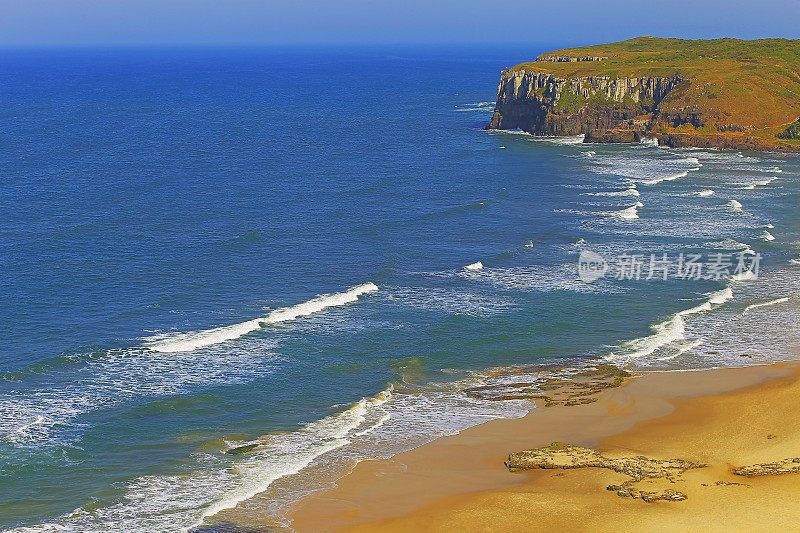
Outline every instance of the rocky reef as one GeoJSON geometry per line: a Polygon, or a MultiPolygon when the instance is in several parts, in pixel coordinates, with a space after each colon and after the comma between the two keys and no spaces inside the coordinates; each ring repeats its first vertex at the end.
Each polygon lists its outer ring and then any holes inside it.
{"type": "Polygon", "coordinates": [[[564,372],[564,369],[554,368],[550,369],[521,367],[516,369],[506,370],[493,376],[495,378],[501,378],[500,383],[471,387],[463,390],[468,396],[482,400],[499,401],[521,399],[529,399],[546,407],[561,406],[573,406],[592,403],[598,400],[598,394],[604,390],[621,386],[631,374],[613,365],[600,364],[575,372],[564,372]],[[530,380],[535,375],[538,379],[530,380]]]}

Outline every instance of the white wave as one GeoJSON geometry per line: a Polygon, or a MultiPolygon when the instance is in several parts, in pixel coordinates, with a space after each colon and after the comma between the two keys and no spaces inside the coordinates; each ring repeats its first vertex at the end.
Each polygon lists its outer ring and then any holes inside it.
{"type": "Polygon", "coordinates": [[[160,398],[189,393],[201,387],[220,384],[231,385],[245,383],[273,373],[277,367],[276,340],[253,337],[219,351],[177,352],[168,357],[141,347],[109,351],[88,358],[77,376],[63,383],[62,377],[54,376],[55,385],[10,389],[0,395],[0,440],[21,448],[33,447],[41,449],[47,446],[70,443],[79,437],[86,427],[77,420],[80,416],[103,409],[107,409],[141,398],[160,398]]]}
{"type": "Polygon", "coordinates": [[[723,304],[733,298],[733,293],[730,287],[708,294],[708,300],[699,305],[676,313],[661,322],[651,326],[653,333],[648,336],[626,342],[621,345],[623,352],[619,354],[613,353],[609,354],[605,359],[615,361],[632,361],[646,357],[671,344],[685,339],[685,317],[709,311],[715,307],[723,304]]]}
{"type": "Polygon", "coordinates": [[[652,146],[657,147],[659,146],[658,139],[654,137],[650,138],[645,137],[641,137],[640,144],[648,146],[652,146]]]}
{"type": "Polygon", "coordinates": [[[706,190],[699,191],[693,194],[696,196],[699,197],[707,197],[711,196],[715,194],[715,191],[714,191],[710,189],[706,189],[706,190]]]}
{"type": "Polygon", "coordinates": [[[772,166],[768,167],[749,167],[744,170],[765,173],[781,173],[784,171],[780,167],[776,166],[772,166]]]}
{"type": "Polygon", "coordinates": [[[277,479],[294,474],[311,464],[319,456],[350,443],[349,437],[355,437],[366,420],[368,411],[389,401],[393,392],[392,386],[375,396],[362,399],[345,411],[309,424],[300,430],[269,442],[255,454],[242,464],[237,465],[239,476],[238,486],[205,508],[198,521],[188,529],[192,529],[201,525],[205,518],[211,517],[224,510],[234,508],[241,502],[248,499],[265,490],[277,479]]]}
{"type": "Polygon", "coordinates": [[[713,292],[709,294],[709,303],[716,305],[720,305],[732,299],[734,296],[732,289],[730,287],[726,287],[726,288],[713,292]]]}
{"type": "Polygon", "coordinates": [[[705,245],[712,248],[737,251],[742,255],[756,255],[756,252],[747,244],[728,238],[722,241],[706,243],[705,245]]]}
{"type": "Polygon", "coordinates": [[[679,345],[674,353],[661,357],[656,358],[657,361],[662,362],[673,360],[682,355],[688,352],[697,348],[703,344],[703,339],[698,339],[686,342],[679,345]]]}
{"type": "Polygon", "coordinates": [[[796,265],[800,265],[800,259],[790,259],[789,262],[791,264],[796,265]]]}
{"type": "Polygon", "coordinates": [[[38,438],[42,432],[47,432],[48,427],[52,425],[50,421],[44,416],[40,414],[33,414],[27,419],[15,427],[3,430],[0,430],[0,434],[4,440],[13,444],[18,444],[34,440],[38,438]]]}
{"type": "Polygon", "coordinates": [[[592,192],[582,193],[583,195],[592,196],[621,197],[619,196],[632,196],[639,197],[640,193],[637,189],[635,185],[633,185],[627,189],[622,190],[614,191],[592,192]]]}
{"type": "Polygon", "coordinates": [[[742,211],[743,206],[739,201],[731,199],[726,205],[728,207],[732,209],[733,211],[740,212],[742,211]]]}
{"type": "Polygon", "coordinates": [[[575,136],[564,136],[560,137],[544,136],[536,136],[534,140],[540,140],[557,144],[566,145],[573,145],[582,144],[585,136],[583,134],[575,136]]]}
{"type": "Polygon", "coordinates": [[[727,238],[721,241],[711,242],[705,243],[705,246],[717,249],[728,250],[740,251],[745,254],[756,254],[752,250],[749,245],[735,240],[733,239],[727,238]]]}
{"type": "Polygon", "coordinates": [[[763,227],[767,229],[774,229],[775,227],[772,223],[768,223],[763,226],[763,227]]]}
{"type": "MultiPolygon", "coordinates": [[[[496,315],[505,312],[514,306],[513,300],[498,294],[484,294],[479,290],[452,289],[433,287],[387,287],[385,297],[388,301],[424,311],[444,313],[451,315],[480,317],[496,315]]],[[[466,277],[472,281],[479,280],[490,271],[486,270],[471,272],[461,270],[425,274],[437,277],[466,277]]]]}
{"type": "MultiPolygon", "coordinates": [[[[577,275],[576,264],[571,262],[557,265],[536,265],[502,268],[498,267],[488,268],[478,272],[467,272],[460,269],[456,270],[433,272],[419,272],[415,274],[429,277],[442,278],[461,277],[473,282],[483,282],[506,291],[513,290],[542,292],[563,291],[589,293],[623,291],[623,288],[615,287],[601,281],[590,284],[582,282],[577,275]]],[[[386,297],[391,300],[396,300],[425,309],[433,309],[444,308],[452,313],[473,315],[494,314],[498,311],[504,311],[516,305],[515,301],[508,296],[498,297],[507,293],[493,290],[486,296],[479,293],[469,293],[459,298],[457,291],[420,287],[409,294],[405,288],[387,289],[386,297]]]]}
{"type": "Polygon", "coordinates": [[[455,111],[464,112],[493,112],[495,107],[495,102],[484,101],[475,103],[465,104],[457,107],[455,111]]]}
{"type": "Polygon", "coordinates": [[[624,209],[618,211],[608,212],[603,212],[604,215],[627,220],[638,219],[639,217],[637,209],[638,204],[636,204],[624,209]]]}
{"type": "Polygon", "coordinates": [[[750,270],[742,272],[732,275],[730,279],[735,282],[751,281],[757,279],[757,274],[750,270]]]}
{"type": "Polygon", "coordinates": [[[790,297],[785,297],[777,299],[760,303],[748,305],[744,310],[742,314],[746,314],[750,310],[763,307],[771,306],[783,303],[790,301],[790,297]]]}
{"type": "Polygon", "coordinates": [[[768,231],[764,230],[762,234],[759,238],[762,240],[767,241],[771,241],[775,240],[775,237],[768,231]]]}
{"type": "Polygon", "coordinates": [[[145,340],[145,344],[149,349],[159,352],[178,352],[191,351],[204,347],[230,341],[257,330],[261,328],[263,324],[275,324],[293,320],[302,316],[307,316],[321,311],[327,308],[345,305],[357,301],[359,296],[377,291],[378,287],[371,282],[353,287],[344,292],[322,295],[303,303],[293,306],[274,310],[265,317],[250,320],[237,324],[192,332],[163,334],[150,337],[145,340]]]}
{"type": "Polygon", "coordinates": [[[741,188],[747,190],[753,190],[757,187],[761,186],[762,187],[768,185],[777,179],[777,175],[765,180],[760,180],[747,185],[741,188]]]}
{"type": "Polygon", "coordinates": [[[483,266],[482,262],[478,261],[479,262],[472,263],[465,266],[464,269],[468,271],[479,271],[483,270],[483,266]]]}
{"type": "MultiPolygon", "coordinates": [[[[646,185],[655,185],[663,182],[672,181],[688,176],[689,170],[688,170],[657,177],[652,179],[642,180],[640,182],[646,185]]],[[[699,170],[697,168],[690,170],[699,170]]]]}
{"type": "Polygon", "coordinates": [[[521,129],[492,129],[486,131],[491,134],[514,135],[519,135],[531,137],[534,135],[521,129]]]}

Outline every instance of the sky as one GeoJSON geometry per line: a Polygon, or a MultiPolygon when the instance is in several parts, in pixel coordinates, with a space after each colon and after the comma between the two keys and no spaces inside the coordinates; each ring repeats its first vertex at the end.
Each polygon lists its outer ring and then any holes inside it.
{"type": "Polygon", "coordinates": [[[499,43],[562,43],[566,45],[608,42],[640,35],[651,35],[689,38],[736,37],[746,38],[775,37],[800,38],[800,0],[670,0],[666,1],[580,0],[351,0],[0,0],[0,46],[174,45],[305,44],[499,43]]]}

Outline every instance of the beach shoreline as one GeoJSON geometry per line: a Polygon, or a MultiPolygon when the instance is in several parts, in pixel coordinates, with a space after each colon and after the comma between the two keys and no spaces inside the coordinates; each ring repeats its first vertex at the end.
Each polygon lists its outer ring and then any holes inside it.
{"type": "MultiPolygon", "coordinates": [[[[386,459],[362,461],[331,488],[308,495],[292,507],[290,528],[299,531],[372,531],[488,529],[520,530],[568,527],[586,530],[596,511],[621,530],[634,515],[653,516],[653,525],[664,528],[693,522],[681,511],[686,509],[694,520],[711,519],[719,494],[707,499],[698,488],[757,488],[746,495],[754,507],[754,515],[775,503],[759,499],[762,492],[769,498],[773,486],[784,492],[781,501],[800,491],[795,475],[746,477],[731,474],[731,468],[792,458],[791,447],[800,441],[800,426],[791,420],[791,404],[770,402],[800,389],[800,364],[777,363],[767,365],[694,371],[639,372],[620,386],[599,391],[596,401],[575,405],[539,406],[522,419],[494,420],[386,459]],[[547,446],[554,442],[589,448],[614,457],[626,455],[654,458],[679,458],[708,466],[678,476],[679,480],[647,479],[637,484],[632,497],[620,497],[605,487],[626,481],[621,473],[601,468],[545,469],[511,473],[504,464],[510,453],[547,446]],[[647,502],[642,495],[674,490],[686,495],[688,500],[647,502]],[[754,397],[764,397],[764,402],[753,402],[754,397]],[[726,415],[722,406],[733,406],[726,415]],[[709,439],[707,433],[717,435],[717,440],[709,439]],[[734,419],[744,416],[747,424],[734,419]]],[[[245,528],[274,527],[275,523],[254,523],[252,515],[241,521],[235,510],[225,514],[224,519],[245,528]]]]}

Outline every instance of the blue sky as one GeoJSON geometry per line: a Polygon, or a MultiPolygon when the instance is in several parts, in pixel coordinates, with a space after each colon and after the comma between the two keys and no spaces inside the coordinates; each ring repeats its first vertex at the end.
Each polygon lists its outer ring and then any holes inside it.
{"type": "Polygon", "coordinates": [[[571,44],[605,42],[640,35],[672,36],[694,38],[729,36],[751,38],[772,36],[800,39],[800,0],[671,0],[667,1],[577,0],[562,2],[555,0],[218,0],[0,0],[0,45],[26,45],[245,44],[327,43],[556,43],[571,44]]]}

